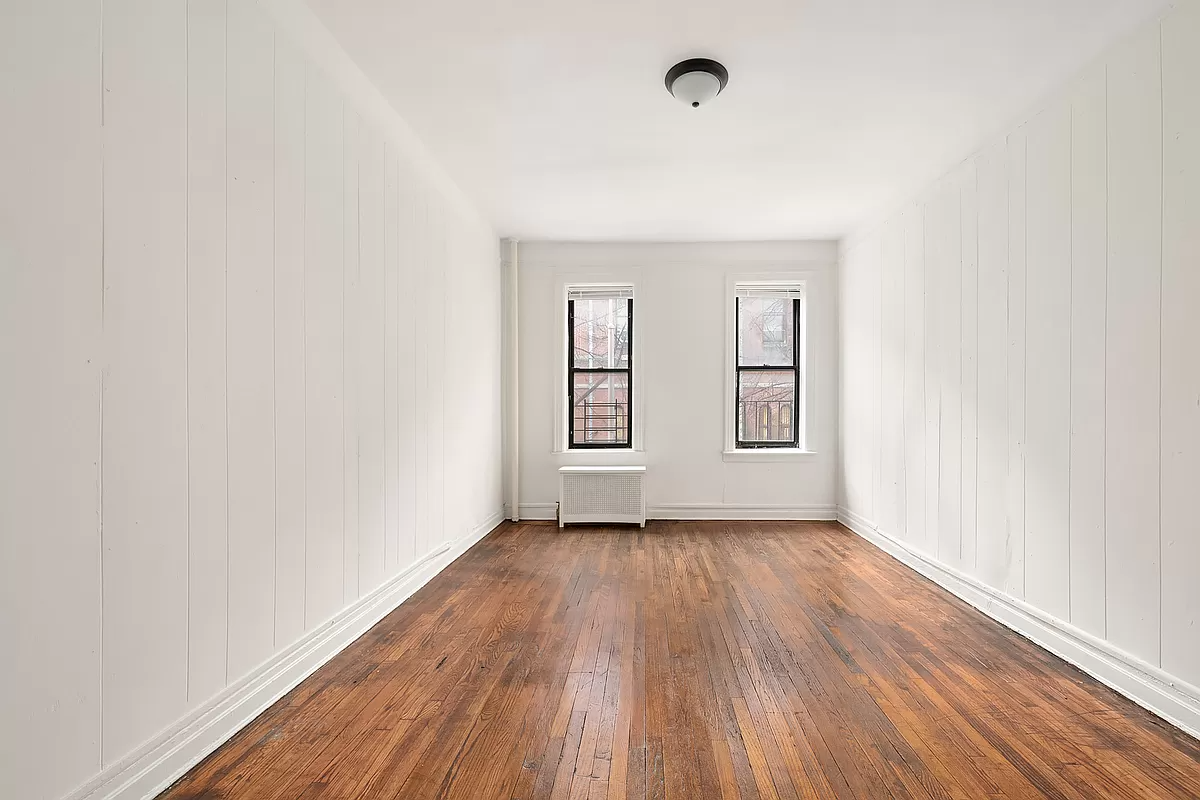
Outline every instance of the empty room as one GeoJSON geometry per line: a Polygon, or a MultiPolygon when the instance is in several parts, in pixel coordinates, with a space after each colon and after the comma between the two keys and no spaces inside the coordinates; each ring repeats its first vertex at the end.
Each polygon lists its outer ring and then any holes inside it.
{"type": "Polygon", "coordinates": [[[0,800],[911,800],[1200,798],[1200,303],[1200,0],[440,0],[0,0],[0,800]]]}

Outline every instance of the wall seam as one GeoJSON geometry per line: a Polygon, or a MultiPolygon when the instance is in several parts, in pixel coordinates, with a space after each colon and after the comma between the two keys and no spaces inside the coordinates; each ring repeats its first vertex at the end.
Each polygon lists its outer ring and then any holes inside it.
{"type": "Polygon", "coordinates": [[[975,390],[974,394],[976,406],[975,421],[975,512],[973,555],[973,572],[978,569],[979,536],[979,418],[979,375],[980,371],[979,324],[980,317],[979,300],[979,290],[981,271],[980,255],[981,195],[979,188],[979,162],[976,158],[974,162],[975,184],[975,295],[973,302],[975,310],[975,390]]]}
{"type": "Polygon", "coordinates": [[[1163,317],[1165,281],[1166,247],[1166,155],[1165,92],[1163,63],[1164,59],[1162,21],[1155,26],[1158,36],[1158,52],[1160,131],[1160,204],[1159,215],[1160,231],[1158,320],[1159,324],[1158,373],[1158,419],[1159,425],[1158,448],[1158,578],[1158,619],[1159,625],[1157,666],[1161,667],[1163,662],[1163,582],[1162,503],[1163,424],[1163,356],[1163,317]]]}
{"type": "Polygon", "coordinates": [[[1068,105],[1068,157],[1067,161],[1068,179],[1068,239],[1069,245],[1067,269],[1068,276],[1067,329],[1068,376],[1067,455],[1067,527],[1066,532],[1067,554],[1066,570],[1067,574],[1067,622],[1073,621],[1073,593],[1071,497],[1073,456],[1074,384],[1074,329],[1074,269],[1075,257],[1074,198],[1074,99],[1068,105]]]}
{"type": "Polygon", "coordinates": [[[99,76],[100,146],[100,224],[101,228],[100,245],[100,310],[101,336],[99,360],[99,431],[98,484],[99,594],[98,679],[98,734],[97,741],[99,766],[104,768],[104,698],[105,584],[104,475],[104,407],[108,349],[106,345],[106,269],[107,265],[106,212],[106,113],[104,7],[104,0],[98,0],[99,23],[98,30],[100,63],[99,76]]]}
{"type": "MultiPolygon", "coordinates": [[[[357,533],[356,595],[361,598],[362,594],[361,572],[362,560],[362,549],[361,535],[362,531],[361,472],[361,417],[358,413],[362,406],[362,384],[361,377],[357,368],[360,362],[360,353],[355,353],[356,405],[356,418],[354,452],[356,481],[355,481],[357,533]]],[[[364,138],[362,128],[362,117],[356,112],[357,121],[356,130],[356,204],[355,213],[356,217],[357,257],[355,268],[356,301],[360,301],[363,295],[361,286],[362,240],[362,212],[361,195],[362,173],[361,166],[364,150],[364,138]]],[[[362,329],[360,324],[355,339],[356,349],[361,349],[362,343],[360,335],[362,329]]]]}
{"type": "Polygon", "coordinates": [[[277,120],[278,103],[277,66],[278,54],[276,33],[272,28],[272,330],[272,428],[273,438],[272,459],[273,481],[272,486],[273,532],[272,651],[278,648],[278,449],[277,376],[277,279],[278,265],[277,242],[278,238],[277,223],[277,194],[278,129],[277,120]]]}
{"type": "Polygon", "coordinates": [[[190,80],[190,14],[191,0],[184,5],[184,40],[185,89],[184,96],[185,118],[184,155],[185,175],[184,263],[185,277],[185,357],[184,362],[185,384],[185,462],[186,500],[185,504],[186,524],[186,547],[185,592],[186,598],[184,687],[185,702],[190,700],[191,604],[191,470],[190,451],[191,435],[190,402],[190,346],[191,342],[190,317],[190,225],[191,199],[190,80]]]}
{"type": "Polygon", "coordinates": [[[1004,511],[1005,562],[1003,566],[1003,576],[1000,582],[1005,593],[1011,593],[1009,553],[1011,540],[1009,516],[1011,512],[1010,496],[1011,444],[1011,403],[1009,398],[1010,378],[1010,344],[1012,257],[1012,194],[1010,161],[1011,157],[1011,133],[1005,137],[1004,158],[1004,248],[1005,252],[1003,260],[1005,289],[1004,296],[1004,335],[1002,339],[1004,358],[1004,412],[1005,416],[1004,449],[1004,491],[1001,497],[1004,511]]]}
{"type": "Polygon", "coordinates": [[[907,370],[905,362],[907,355],[907,264],[908,234],[907,227],[901,217],[900,232],[901,250],[900,275],[901,281],[899,294],[901,310],[900,325],[902,346],[901,355],[901,380],[899,424],[900,430],[900,457],[899,462],[903,465],[901,471],[904,483],[902,493],[897,489],[897,528],[900,524],[899,499],[903,495],[905,540],[909,542],[907,497],[908,489],[907,460],[907,442],[905,410],[907,394],[907,370]]]}
{"type": "Polygon", "coordinates": [[[342,504],[341,526],[342,530],[341,567],[339,574],[341,586],[340,596],[342,605],[346,603],[346,582],[345,578],[347,538],[346,519],[346,481],[347,467],[345,454],[346,448],[346,401],[348,393],[346,389],[346,294],[345,290],[346,276],[346,205],[347,197],[345,189],[346,175],[346,114],[345,101],[343,97],[339,117],[341,132],[341,213],[340,218],[341,240],[341,279],[339,287],[341,318],[341,430],[342,476],[341,486],[342,504]]]}
{"type": "Polygon", "coordinates": [[[307,236],[308,226],[307,207],[308,169],[308,76],[310,65],[302,59],[303,100],[302,125],[303,143],[302,147],[301,216],[301,269],[300,273],[302,322],[300,331],[302,388],[301,450],[303,511],[301,546],[302,556],[301,585],[301,605],[302,631],[308,631],[308,613],[307,598],[308,578],[307,571],[308,497],[307,440],[308,408],[307,335],[308,327],[307,280],[308,258],[307,236]]]}
{"type": "Polygon", "coordinates": [[[921,372],[922,410],[920,421],[920,428],[922,440],[923,461],[921,465],[922,481],[923,525],[924,529],[922,537],[927,552],[929,548],[930,525],[929,488],[927,484],[929,452],[928,429],[928,410],[929,406],[927,373],[929,367],[928,360],[929,336],[928,257],[929,238],[928,233],[927,204],[921,200],[918,204],[921,216],[922,249],[921,253],[922,283],[922,313],[920,322],[922,330],[922,368],[921,372]]]}
{"type": "Polygon", "coordinates": [[[1104,417],[1103,454],[1104,472],[1102,481],[1103,527],[1103,621],[1104,637],[1108,641],[1108,595],[1107,568],[1108,564],[1107,519],[1107,477],[1108,411],[1107,394],[1108,372],[1108,317],[1110,257],[1111,239],[1109,225],[1111,189],[1109,107],[1109,84],[1108,63],[1104,64],[1104,113],[1105,155],[1104,159],[1105,173],[1105,287],[1104,310],[1104,357],[1103,394],[1104,417]]]}
{"type": "Polygon", "coordinates": [[[347,508],[346,480],[347,476],[346,441],[346,411],[345,406],[348,395],[346,376],[346,295],[345,291],[346,275],[345,255],[348,237],[346,231],[346,208],[347,196],[345,190],[345,183],[347,179],[346,166],[346,132],[347,124],[345,104],[343,103],[340,122],[342,131],[342,211],[341,216],[342,246],[341,250],[343,261],[341,287],[341,342],[342,364],[341,379],[343,408],[342,413],[342,544],[341,552],[342,562],[340,575],[342,584],[342,604],[346,604],[346,557],[348,533],[345,523],[347,508]]]}
{"type": "Polygon", "coordinates": [[[1024,142],[1022,166],[1023,173],[1022,224],[1022,326],[1022,419],[1019,450],[1022,486],[1021,490],[1022,592],[1022,600],[1028,598],[1028,471],[1027,467],[1028,429],[1028,265],[1029,217],[1028,213],[1029,193],[1028,156],[1029,144],[1027,127],[1024,142]]]}
{"type": "Polygon", "coordinates": [[[230,551],[229,430],[229,294],[228,290],[229,270],[229,108],[228,100],[229,82],[228,54],[229,46],[229,3],[225,1],[224,81],[224,121],[225,207],[224,256],[225,266],[224,289],[224,366],[225,390],[224,394],[225,416],[225,532],[226,536],[225,563],[225,589],[226,597],[225,620],[225,669],[224,686],[229,684],[230,607],[230,573],[231,555],[230,551]]]}
{"type": "Polygon", "coordinates": [[[964,333],[962,333],[962,279],[966,270],[966,264],[962,257],[962,181],[960,178],[959,183],[959,565],[962,564],[962,513],[962,358],[966,352],[964,345],[964,333]]]}
{"type": "Polygon", "coordinates": [[[882,230],[879,235],[876,279],[875,283],[877,295],[876,338],[878,376],[875,396],[876,406],[875,476],[874,487],[874,516],[877,521],[881,518],[883,489],[883,416],[884,400],[883,377],[883,354],[884,350],[883,339],[884,334],[883,325],[884,249],[884,235],[882,230]]]}

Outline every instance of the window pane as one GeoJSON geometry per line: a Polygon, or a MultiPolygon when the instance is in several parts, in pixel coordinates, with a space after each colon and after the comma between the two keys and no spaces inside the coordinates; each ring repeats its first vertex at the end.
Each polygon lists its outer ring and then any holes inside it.
{"type": "Polygon", "coordinates": [[[789,366],[793,364],[794,332],[794,304],[792,299],[740,297],[738,303],[738,365],[743,366],[789,366]]]}
{"type": "Polygon", "coordinates": [[[623,445],[629,443],[629,402],[628,375],[624,373],[575,373],[574,378],[572,410],[573,420],[573,435],[572,444],[596,444],[623,445]]]}
{"type": "Polygon", "coordinates": [[[572,346],[574,367],[581,369],[627,369],[629,365],[629,301],[625,299],[582,299],[573,301],[574,323],[572,346]]]}
{"type": "Polygon", "coordinates": [[[744,370],[740,374],[738,409],[739,442],[790,443],[795,441],[794,422],[795,382],[795,372],[791,370],[759,371],[744,370]]]}

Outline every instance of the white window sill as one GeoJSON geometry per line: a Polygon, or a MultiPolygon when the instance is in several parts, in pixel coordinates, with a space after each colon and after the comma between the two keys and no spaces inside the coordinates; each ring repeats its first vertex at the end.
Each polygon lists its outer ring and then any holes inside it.
{"type": "Polygon", "coordinates": [[[728,463],[749,462],[774,462],[803,461],[815,458],[819,454],[814,451],[791,448],[743,448],[723,451],[723,461],[728,463]]]}
{"type": "Polygon", "coordinates": [[[550,453],[555,456],[578,456],[587,459],[595,457],[600,459],[645,454],[645,449],[619,448],[584,448],[582,449],[554,450],[550,453]]]}

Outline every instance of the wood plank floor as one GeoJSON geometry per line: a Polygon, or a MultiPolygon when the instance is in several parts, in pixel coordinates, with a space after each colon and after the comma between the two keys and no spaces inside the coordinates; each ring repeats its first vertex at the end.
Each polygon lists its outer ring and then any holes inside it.
{"type": "Polygon", "coordinates": [[[990,620],[833,523],[651,523],[646,530],[558,529],[546,524],[505,524],[171,788],[165,798],[429,798],[595,800],[630,798],[1112,798],[1200,798],[1200,744],[990,620]]]}

